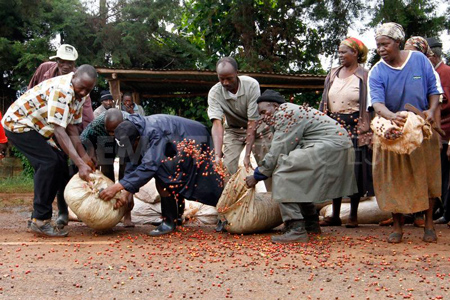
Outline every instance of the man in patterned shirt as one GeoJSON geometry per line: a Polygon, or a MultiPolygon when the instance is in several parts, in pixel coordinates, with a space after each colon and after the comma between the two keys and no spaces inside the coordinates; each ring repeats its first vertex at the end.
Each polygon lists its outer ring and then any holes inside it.
{"type": "MultiPolygon", "coordinates": [[[[66,44],[62,44],[58,49],[56,55],[48,58],[51,60],[56,60],[42,63],[37,69],[29,82],[28,89],[31,89],[35,86],[44,81],[58,76],[65,75],[76,71],[76,61],[78,57],[78,52],[72,45],[66,44]]],[[[61,186],[57,193],[58,215],[56,222],[58,226],[63,227],[68,224],[68,208],[64,198],[64,190],[67,183],[73,174],[73,170],[69,170],[68,166],[62,174],[64,179],[61,183],[61,186]]],[[[83,106],[82,117],[82,122],[77,126],[80,133],[94,118],[91,100],[89,94],[85,99],[83,106]]]]}
{"type": "Polygon", "coordinates": [[[51,224],[52,210],[52,204],[60,185],[61,173],[67,161],[64,156],[59,154],[61,149],[71,158],[78,168],[80,177],[85,180],[89,181],[89,175],[95,167],[81,143],[76,125],[82,122],[82,109],[85,98],[95,86],[97,78],[97,73],[94,67],[87,65],[81,65],[76,72],[46,80],[25,93],[10,106],[2,120],[2,124],[9,140],[27,157],[34,169],[34,192],[32,221],[30,226],[31,230],[42,235],[58,237],[67,236],[68,232],[51,224]],[[53,138],[58,141],[58,146],[53,138]]]}

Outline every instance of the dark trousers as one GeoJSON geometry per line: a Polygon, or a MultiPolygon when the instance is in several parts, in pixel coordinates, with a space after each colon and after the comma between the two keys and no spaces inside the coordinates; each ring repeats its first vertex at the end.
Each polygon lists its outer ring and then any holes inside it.
{"type": "MultiPolygon", "coordinates": [[[[174,193],[167,192],[167,190],[171,190],[169,186],[160,181],[161,180],[156,179],[156,186],[158,191],[161,196],[161,212],[163,220],[169,223],[173,223],[181,225],[181,219],[184,212],[185,206],[185,199],[180,195],[177,197],[174,196],[174,193]]],[[[178,190],[174,189],[175,194],[178,194],[178,190]]]]}
{"type": "Polygon", "coordinates": [[[63,160],[66,162],[64,167],[62,166],[60,183],[59,188],[57,192],[57,198],[58,214],[63,214],[68,215],[68,207],[64,197],[64,193],[66,185],[75,173],[73,171],[71,172],[67,164],[68,160],[68,156],[62,151],[58,151],[58,155],[61,155],[63,160]]]}
{"type": "Polygon", "coordinates": [[[177,198],[179,199],[175,199],[175,197],[161,197],[161,212],[163,220],[164,220],[169,223],[173,223],[177,224],[178,219],[181,219],[182,216],[184,211],[185,205],[184,198],[180,197],[177,198]]]}
{"type": "Polygon", "coordinates": [[[44,138],[37,132],[33,130],[29,132],[17,133],[13,133],[5,130],[8,138],[10,142],[20,150],[29,161],[35,171],[34,178],[34,189],[33,210],[32,217],[41,220],[51,219],[52,215],[52,204],[56,195],[62,184],[65,172],[68,166],[66,157],[63,152],[50,146],[44,138]]]}

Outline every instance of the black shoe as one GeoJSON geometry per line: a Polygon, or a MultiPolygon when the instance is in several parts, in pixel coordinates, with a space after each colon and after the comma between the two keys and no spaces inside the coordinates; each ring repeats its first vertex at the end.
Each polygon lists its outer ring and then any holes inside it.
{"type": "Polygon", "coordinates": [[[44,220],[44,221],[33,219],[33,220],[30,225],[30,229],[34,232],[41,235],[52,237],[65,237],[68,235],[68,231],[59,228],[53,225],[52,225],[50,220],[44,220]]]}
{"type": "Polygon", "coordinates": [[[68,225],[68,214],[60,213],[59,213],[56,221],[56,225],[59,229],[63,229],[64,227],[68,225]]]}
{"type": "Polygon", "coordinates": [[[164,221],[155,229],[153,230],[148,234],[151,236],[159,236],[170,233],[175,231],[176,227],[174,223],[171,223],[164,221]]]}
{"type": "Polygon", "coordinates": [[[217,232],[224,232],[226,231],[225,226],[227,225],[227,221],[224,221],[218,220],[218,224],[217,222],[215,230],[217,232]]]}
{"type": "Polygon", "coordinates": [[[276,235],[271,237],[271,241],[274,243],[290,243],[294,242],[307,243],[309,240],[308,234],[305,228],[305,221],[303,220],[296,220],[294,221],[290,221],[285,224],[287,229],[285,233],[282,235],[276,235]]]}
{"type": "Polygon", "coordinates": [[[316,214],[311,216],[305,217],[305,227],[306,231],[310,234],[320,234],[322,233],[321,230],[319,223],[319,218],[318,214],[316,214]]]}

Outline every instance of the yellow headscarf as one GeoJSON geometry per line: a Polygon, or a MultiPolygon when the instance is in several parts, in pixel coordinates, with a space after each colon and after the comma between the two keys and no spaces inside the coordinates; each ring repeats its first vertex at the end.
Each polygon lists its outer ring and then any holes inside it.
{"type": "Polygon", "coordinates": [[[358,54],[358,63],[362,63],[366,62],[367,59],[368,49],[364,44],[363,42],[355,38],[351,37],[348,38],[341,42],[341,45],[344,45],[349,47],[355,50],[358,54]]]}

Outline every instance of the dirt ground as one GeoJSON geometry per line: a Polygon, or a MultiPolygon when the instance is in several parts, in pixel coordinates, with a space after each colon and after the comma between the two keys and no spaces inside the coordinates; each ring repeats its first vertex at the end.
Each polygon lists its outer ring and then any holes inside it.
{"type": "Polygon", "coordinates": [[[421,239],[424,230],[406,225],[403,244],[392,245],[385,242],[391,228],[368,224],[352,230],[344,227],[323,228],[323,234],[307,244],[276,245],[270,242],[270,235],[277,232],[245,236],[216,233],[213,227],[187,224],[175,233],[168,236],[153,238],[145,234],[154,229],[151,225],[125,229],[119,224],[111,233],[97,234],[81,223],[69,223],[70,236],[62,239],[38,237],[26,230],[26,222],[31,210],[31,195],[14,194],[0,195],[0,299],[68,299],[74,297],[81,299],[329,299],[450,299],[450,229],[445,225],[437,225],[438,244],[425,244],[421,239]]]}

